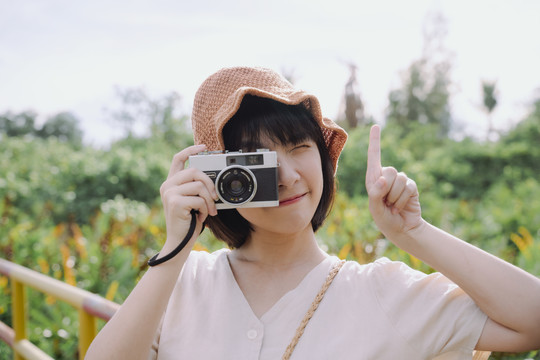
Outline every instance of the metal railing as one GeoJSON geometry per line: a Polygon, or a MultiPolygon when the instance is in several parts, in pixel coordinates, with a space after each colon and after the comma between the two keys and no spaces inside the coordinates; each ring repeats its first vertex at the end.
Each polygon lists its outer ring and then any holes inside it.
{"type": "Polygon", "coordinates": [[[84,359],[87,350],[97,333],[97,318],[108,321],[118,309],[119,305],[100,296],[47,276],[40,273],[0,258],[0,274],[6,275],[10,279],[12,291],[12,317],[13,329],[0,321],[0,339],[7,343],[14,351],[15,360],[23,359],[32,360],[48,360],[53,359],[29,341],[26,334],[27,306],[25,287],[27,286],[65,302],[71,305],[79,311],[79,359],[84,359]]]}

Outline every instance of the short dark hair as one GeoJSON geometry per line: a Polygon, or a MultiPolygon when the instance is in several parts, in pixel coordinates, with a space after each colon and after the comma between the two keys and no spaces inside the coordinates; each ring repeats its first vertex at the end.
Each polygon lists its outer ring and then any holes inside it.
{"type": "MultiPolygon", "coordinates": [[[[318,148],[321,159],[323,178],[323,189],[320,201],[311,222],[314,231],[318,230],[328,216],[333,203],[335,193],[334,170],[321,128],[316,122],[309,111],[302,105],[287,105],[274,100],[258,97],[246,94],[239,109],[224,127],[222,133],[226,150],[233,150],[253,151],[259,147],[261,142],[261,136],[267,137],[272,141],[278,144],[298,144],[309,139],[314,141],[318,148]],[[249,139],[248,145],[245,140],[249,139]]],[[[246,242],[252,230],[250,223],[240,215],[236,209],[218,210],[218,215],[207,217],[206,224],[217,238],[223,241],[231,248],[239,248],[246,242]]]]}

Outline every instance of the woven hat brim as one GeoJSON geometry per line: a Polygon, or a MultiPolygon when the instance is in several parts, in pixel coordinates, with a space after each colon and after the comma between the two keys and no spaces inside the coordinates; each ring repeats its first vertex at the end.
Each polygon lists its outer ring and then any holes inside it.
{"type": "MultiPolygon", "coordinates": [[[[251,95],[274,100],[289,105],[297,105],[302,104],[306,109],[310,111],[314,119],[320,126],[324,136],[326,145],[329,151],[335,172],[337,170],[338,158],[345,145],[347,138],[347,133],[339,126],[331,120],[322,116],[320,104],[318,100],[315,96],[304,91],[298,90],[285,91],[280,88],[280,94],[273,93],[256,88],[246,86],[238,88],[233,94],[231,94],[211,119],[211,123],[215,124],[215,134],[219,134],[211,141],[205,139],[207,147],[211,150],[225,150],[223,139],[221,135],[224,127],[239,109],[245,95],[251,95]]],[[[202,143],[200,138],[199,140],[196,135],[195,143],[202,143]]]]}

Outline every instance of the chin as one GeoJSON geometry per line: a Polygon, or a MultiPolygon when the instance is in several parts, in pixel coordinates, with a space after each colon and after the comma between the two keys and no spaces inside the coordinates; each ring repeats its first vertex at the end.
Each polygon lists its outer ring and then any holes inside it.
{"type": "Polygon", "coordinates": [[[265,229],[268,231],[285,234],[292,234],[302,232],[309,228],[312,229],[311,221],[314,213],[306,214],[305,206],[299,211],[281,211],[288,208],[287,207],[281,208],[277,207],[242,209],[238,209],[240,213],[247,221],[251,223],[254,228],[265,229]]]}
{"type": "Polygon", "coordinates": [[[293,234],[303,232],[307,230],[312,230],[311,220],[312,216],[308,218],[303,216],[296,216],[289,214],[276,220],[270,219],[268,226],[276,232],[286,234],[293,234]]]}

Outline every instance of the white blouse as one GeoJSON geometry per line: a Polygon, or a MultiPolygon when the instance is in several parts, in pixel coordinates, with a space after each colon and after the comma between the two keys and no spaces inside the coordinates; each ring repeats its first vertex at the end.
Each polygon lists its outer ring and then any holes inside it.
{"type": "MultiPolygon", "coordinates": [[[[473,349],[479,338],[487,317],[463,291],[439,273],[428,275],[414,270],[399,262],[393,262],[383,258],[364,266],[350,260],[345,264],[332,283],[292,354],[291,359],[432,359],[440,355],[440,359],[471,359],[473,349]]],[[[252,359],[271,360],[280,359],[332,267],[339,259],[333,256],[328,257],[307,274],[298,286],[286,294],[260,318],[255,316],[234,277],[227,258],[229,250],[223,249],[211,254],[193,251],[186,262],[170,299],[150,355],[150,359],[221,359],[248,360],[252,359]]]]}

